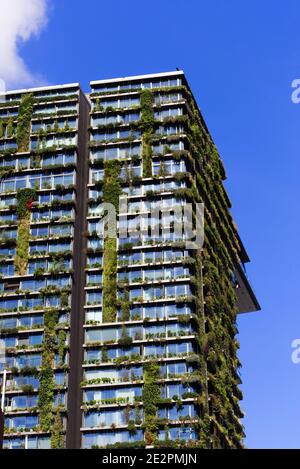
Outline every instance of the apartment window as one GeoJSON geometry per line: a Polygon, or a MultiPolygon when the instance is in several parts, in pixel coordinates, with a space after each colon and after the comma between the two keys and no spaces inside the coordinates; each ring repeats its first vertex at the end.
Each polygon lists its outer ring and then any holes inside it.
{"type": "Polygon", "coordinates": [[[66,376],[64,372],[55,372],[55,374],[54,376],[56,385],[61,386],[65,385],[66,383],[66,376]]]}
{"type": "Polygon", "coordinates": [[[51,442],[49,437],[46,437],[40,436],[38,437],[29,437],[28,440],[28,449],[50,449],[51,447],[51,442]]]}
{"type": "Polygon", "coordinates": [[[17,396],[11,399],[11,406],[16,409],[37,407],[38,403],[38,396],[34,395],[33,396],[29,396],[23,395],[25,396],[17,396]]]}
{"type": "Polygon", "coordinates": [[[91,321],[103,322],[102,321],[102,310],[100,309],[91,309],[87,310],[85,315],[86,321],[86,322],[91,321]]]}
{"type": "MultiPolygon", "coordinates": [[[[0,273],[4,276],[13,276],[14,274],[14,264],[4,264],[0,266],[0,273]]],[[[14,249],[13,252],[10,253],[10,257],[12,255],[14,255],[15,251],[14,249]]]]}
{"type": "Polygon", "coordinates": [[[22,368],[26,366],[34,367],[38,367],[41,366],[41,355],[39,354],[33,354],[29,355],[23,355],[16,358],[16,365],[20,368],[22,368]]]}
{"type": "Polygon", "coordinates": [[[85,357],[85,358],[87,361],[91,361],[100,360],[101,358],[101,352],[100,350],[96,350],[92,349],[90,350],[86,350],[85,357]]]}
{"type": "Polygon", "coordinates": [[[87,303],[90,304],[100,304],[102,301],[102,294],[99,292],[89,292],[91,293],[87,293],[87,303]]]}
{"type": "Polygon", "coordinates": [[[49,233],[49,228],[47,227],[38,227],[34,228],[31,228],[31,235],[35,237],[47,237],[49,233]]]}
{"type": "Polygon", "coordinates": [[[30,328],[31,327],[38,326],[42,326],[44,322],[43,315],[34,315],[32,316],[21,316],[19,320],[19,325],[22,327],[30,328]]]}
{"type": "Polygon", "coordinates": [[[1,300],[0,301],[0,310],[5,310],[10,311],[16,309],[17,309],[18,305],[18,300],[3,299],[1,300]]]}
{"type": "Polygon", "coordinates": [[[144,356],[163,356],[165,353],[165,346],[163,345],[145,345],[144,348],[144,356]]]}
{"type": "Polygon", "coordinates": [[[3,337],[2,340],[4,342],[5,346],[5,348],[15,347],[16,345],[16,337],[3,337]]]}
{"type": "Polygon", "coordinates": [[[5,418],[5,426],[9,428],[28,428],[30,429],[36,427],[38,424],[38,416],[21,416],[17,417],[5,418]]]}
{"type": "Polygon", "coordinates": [[[21,299],[20,302],[20,307],[27,309],[33,309],[40,306],[42,307],[43,305],[43,299],[39,298],[29,298],[27,299],[21,299]]]}
{"type": "Polygon", "coordinates": [[[105,447],[106,445],[110,444],[126,442],[130,442],[139,441],[143,439],[143,432],[138,429],[135,434],[132,434],[127,431],[121,431],[109,432],[101,431],[101,433],[85,433],[83,436],[83,448],[87,449],[93,446],[105,447]]]}
{"type": "Polygon", "coordinates": [[[17,327],[17,318],[11,317],[13,318],[8,318],[0,319],[0,329],[11,329],[17,327]]]}
{"type": "Polygon", "coordinates": [[[31,386],[35,389],[39,389],[39,379],[35,377],[31,376],[24,376],[20,375],[22,376],[16,376],[15,379],[15,383],[18,388],[20,388],[26,385],[30,385],[31,386]]]}

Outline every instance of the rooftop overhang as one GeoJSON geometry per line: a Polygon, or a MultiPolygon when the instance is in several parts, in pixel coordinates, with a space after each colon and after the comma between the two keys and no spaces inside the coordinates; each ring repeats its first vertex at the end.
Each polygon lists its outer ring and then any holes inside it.
{"type": "Polygon", "coordinates": [[[48,91],[54,91],[62,89],[79,89],[81,84],[77,83],[69,83],[71,84],[54,85],[44,86],[32,88],[24,89],[10,90],[0,93],[1,96],[22,94],[26,93],[30,93],[48,91]]]}
{"type": "Polygon", "coordinates": [[[235,269],[235,273],[237,281],[236,294],[237,292],[237,301],[238,313],[245,313],[259,311],[261,308],[254,293],[246,275],[243,269],[240,265],[237,265],[235,269]]]}
{"type": "Polygon", "coordinates": [[[183,76],[184,74],[185,73],[181,70],[177,70],[179,71],[173,71],[160,73],[152,74],[139,75],[135,76],[130,76],[112,79],[107,79],[92,81],[90,83],[91,86],[114,83],[120,83],[128,81],[139,81],[145,79],[157,78],[177,76],[183,76]]]}

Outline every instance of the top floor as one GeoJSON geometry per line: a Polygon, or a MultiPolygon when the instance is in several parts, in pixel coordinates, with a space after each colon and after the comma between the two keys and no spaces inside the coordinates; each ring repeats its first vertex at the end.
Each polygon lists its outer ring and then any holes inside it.
{"type": "Polygon", "coordinates": [[[72,84],[67,84],[51,86],[23,89],[18,90],[8,91],[4,93],[0,93],[0,107],[6,107],[13,106],[18,104],[24,94],[31,94],[35,97],[36,101],[53,101],[65,98],[67,100],[71,98],[79,95],[80,86],[77,82],[72,84]]]}

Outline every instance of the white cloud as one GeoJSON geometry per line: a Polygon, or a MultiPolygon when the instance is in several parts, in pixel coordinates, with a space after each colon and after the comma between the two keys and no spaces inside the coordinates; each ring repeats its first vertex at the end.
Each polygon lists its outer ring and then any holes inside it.
{"type": "Polygon", "coordinates": [[[20,44],[26,42],[31,38],[38,35],[47,23],[47,0],[0,0],[0,15],[1,19],[0,32],[0,79],[4,80],[8,89],[19,86],[36,86],[40,84],[42,80],[36,74],[29,70],[24,61],[20,55],[19,48],[20,44]]]}

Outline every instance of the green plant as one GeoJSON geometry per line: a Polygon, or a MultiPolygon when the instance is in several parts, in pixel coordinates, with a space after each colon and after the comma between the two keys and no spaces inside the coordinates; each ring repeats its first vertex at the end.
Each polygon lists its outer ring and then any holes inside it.
{"type": "Polygon", "coordinates": [[[62,290],[60,295],[61,299],[61,307],[66,308],[64,307],[68,307],[69,303],[69,292],[64,290],[62,290]]]}
{"type": "Polygon", "coordinates": [[[59,314],[57,310],[49,310],[44,313],[44,334],[42,354],[42,364],[39,376],[40,383],[38,401],[40,413],[40,426],[43,431],[50,431],[53,423],[53,401],[55,385],[53,371],[56,346],[56,327],[58,323],[59,314]]]}
{"type": "Polygon", "coordinates": [[[141,116],[140,127],[142,134],[142,151],[143,173],[143,177],[148,178],[152,176],[152,156],[153,154],[151,142],[151,137],[153,133],[154,129],[154,123],[153,100],[153,95],[151,91],[146,89],[141,92],[140,96],[141,110],[141,116]]]}
{"type": "Polygon", "coordinates": [[[59,125],[57,119],[55,119],[53,129],[55,133],[59,132],[59,125]]]}
{"type": "Polygon", "coordinates": [[[120,178],[121,165],[119,161],[115,160],[104,161],[104,171],[103,194],[103,200],[104,202],[113,204],[118,213],[119,207],[119,196],[121,195],[122,191],[119,176],[120,178]]]}
{"type": "Polygon", "coordinates": [[[20,219],[26,216],[30,211],[32,202],[36,200],[37,196],[36,191],[35,189],[26,188],[24,189],[19,189],[17,193],[17,214],[19,219],[20,219]]]}
{"type": "Polygon", "coordinates": [[[26,94],[22,96],[19,108],[18,120],[16,133],[16,137],[19,151],[22,152],[28,151],[29,147],[30,128],[30,124],[33,111],[34,103],[34,98],[32,94],[26,94]]]}
{"type": "Polygon", "coordinates": [[[108,351],[107,353],[107,349],[104,345],[104,347],[102,347],[101,354],[101,360],[104,364],[105,363],[109,361],[108,351]]]}
{"type": "Polygon", "coordinates": [[[8,124],[7,122],[6,132],[6,136],[9,138],[13,137],[14,133],[14,124],[13,119],[9,119],[8,124]]]}
{"type": "Polygon", "coordinates": [[[30,215],[31,205],[33,201],[36,197],[36,191],[32,189],[20,189],[17,193],[17,203],[18,225],[18,230],[16,246],[16,253],[14,261],[16,270],[20,275],[24,275],[26,272],[28,261],[29,250],[30,228],[30,215]]]}
{"type": "Polygon", "coordinates": [[[129,335],[127,330],[125,326],[122,327],[122,332],[121,337],[118,341],[118,343],[121,347],[125,348],[130,347],[132,343],[132,339],[129,335]]]}
{"type": "Polygon", "coordinates": [[[122,321],[129,321],[130,319],[130,304],[129,293],[127,289],[125,290],[124,291],[124,295],[121,301],[121,309],[122,313],[121,318],[122,321]]]}
{"type": "Polygon", "coordinates": [[[145,438],[147,444],[153,444],[156,437],[157,427],[157,412],[158,408],[157,406],[160,401],[161,390],[159,384],[156,383],[159,378],[159,374],[160,368],[158,364],[152,361],[143,364],[143,373],[144,385],[142,393],[142,397],[144,412],[144,416],[145,438]]]}
{"type": "Polygon", "coordinates": [[[64,447],[64,440],[63,427],[61,415],[59,410],[58,408],[55,415],[55,419],[52,427],[51,436],[51,449],[63,449],[64,447]]]}
{"type": "Polygon", "coordinates": [[[22,392],[26,393],[28,394],[33,392],[34,390],[33,386],[31,385],[25,385],[21,387],[22,392]]]}
{"type": "Polygon", "coordinates": [[[107,238],[104,242],[103,265],[103,296],[102,300],[103,310],[103,322],[111,322],[115,321],[117,312],[116,298],[117,288],[117,242],[116,238],[107,238]]]}
{"type": "MultiPolygon", "coordinates": [[[[102,302],[103,308],[103,322],[110,322],[115,321],[117,312],[116,300],[117,286],[117,242],[116,237],[106,237],[104,241],[103,266],[103,298],[102,302]]],[[[103,199],[105,203],[110,203],[114,205],[116,211],[118,212],[119,208],[119,197],[121,193],[121,187],[119,177],[121,167],[119,162],[114,160],[115,161],[105,161],[104,168],[103,199]]]]}
{"type": "Polygon", "coordinates": [[[135,422],[133,420],[129,420],[127,427],[127,429],[130,434],[131,435],[135,435],[137,432],[136,425],[135,427],[135,422]]]}
{"type": "Polygon", "coordinates": [[[67,334],[65,330],[64,329],[60,329],[58,335],[58,348],[59,364],[61,367],[64,363],[65,353],[65,346],[67,334]]]}

